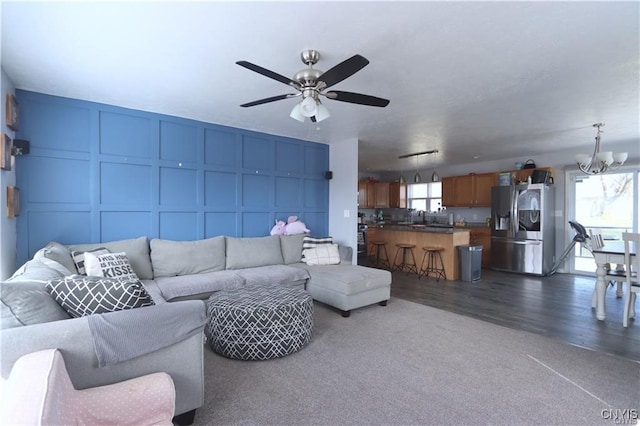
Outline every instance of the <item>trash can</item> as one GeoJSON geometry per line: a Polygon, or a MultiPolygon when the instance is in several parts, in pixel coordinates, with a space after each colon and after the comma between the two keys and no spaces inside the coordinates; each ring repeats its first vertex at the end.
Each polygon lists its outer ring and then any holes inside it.
{"type": "Polygon", "coordinates": [[[460,273],[460,280],[470,282],[480,280],[481,277],[482,245],[465,245],[461,246],[457,246],[459,255],[460,273]]]}

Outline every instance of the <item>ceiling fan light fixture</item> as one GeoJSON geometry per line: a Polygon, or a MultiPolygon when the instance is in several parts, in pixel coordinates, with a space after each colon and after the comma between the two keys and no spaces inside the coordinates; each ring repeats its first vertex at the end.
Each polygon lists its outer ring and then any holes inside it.
{"type": "Polygon", "coordinates": [[[331,115],[328,109],[318,101],[316,115],[315,113],[316,122],[320,122],[327,118],[329,118],[331,115]]]}
{"type": "Polygon", "coordinates": [[[304,98],[300,104],[300,111],[303,116],[307,117],[311,117],[316,115],[318,108],[318,103],[313,97],[309,96],[309,97],[304,98]]]}
{"type": "Polygon", "coordinates": [[[298,121],[303,122],[304,122],[305,118],[305,117],[301,112],[300,107],[300,103],[296,103],[291,111],[290,116],[292,118],[298,121]]]}

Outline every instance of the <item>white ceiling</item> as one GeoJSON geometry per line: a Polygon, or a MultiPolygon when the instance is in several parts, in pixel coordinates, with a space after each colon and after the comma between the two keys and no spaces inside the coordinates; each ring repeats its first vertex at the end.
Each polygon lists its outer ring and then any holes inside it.
{"type": "Polygon", "coordinates": [[[331,143],[358,138],[360,170],[377,171],[405,169],[407,160],[397,160],[400,155],[438,148],[437,164],[458,165],[480,160],[496,160],[563,150],[587,152],[593,149],[594,122],[606,122],[603,144],[610,148],[620,143],[637,147],[640,139],[639,32],[639,2],[627,2],[209,2],[2,2],[2,67],[16,88],[144,110],[297,138],[331,143]],[[288,117],[297,97],[249,108],[238,107],[245,102],[291,92],[291,88],[234,64],[239,60],[246,60],[291,78],[303,66],[298,54],[311,47],[322,54],[316,68],[326,70],[357,53],[369,59],[370,65],[332,88],[391,99],[388,107],[380,108],[323,100],[333,116],[320,123],[301,123],[288,117]]]}

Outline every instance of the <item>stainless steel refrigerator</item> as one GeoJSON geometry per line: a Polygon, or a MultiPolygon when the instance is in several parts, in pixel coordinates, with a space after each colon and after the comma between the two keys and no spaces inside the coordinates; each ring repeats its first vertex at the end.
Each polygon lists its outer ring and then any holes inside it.
{"type": "Polygon", "coordinates": [[[554,187],[544,184],[520,184],[522,185],[500,186],[492,187],[492,216],[491,261],[492,269],[526,274],[545,275],[550,271],[554,263],[555,247],[555,230],[553,214],[555,207],[555,200],[554,187]]]}

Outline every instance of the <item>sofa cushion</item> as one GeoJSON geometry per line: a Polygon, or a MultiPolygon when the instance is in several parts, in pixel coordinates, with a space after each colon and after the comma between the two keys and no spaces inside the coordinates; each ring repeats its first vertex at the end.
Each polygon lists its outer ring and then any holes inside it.
{"type": "Polygon", "coordinates": [[[5,282],[0,284],[0,298],[3,306],[1,306],[3,317],[1,325],[3,329],[12,327],[30,325],[67,319],[71,318],[52,297],[46,289],[44,282],[30,281],[17,281],[15,282],[5,282]]]}
{"type": "Polygon", "coordinates": [[[76,266],[79,275],[87,275],[85,264],[85,258],[87,253],[98,255],[109,253],[109,250],[103,247],[93,249],[84,251],[80,250],[75,250],[71,251],[71,255],[76,266]]]}
{"type": "Polygon", "coordinates": [[[206,239],[193,241],[177,241],[158,239],[152,239],[150,243],[154,277],[164,277],[212,272],[225,269],[225,238],[221,236],[206,239]]]}
{"type": "Polygon", "coordinates": [[[63,245],[54,241],[50,241],[42,250],[42,255],[47,258],[53,261],[57,262],[61,264],[73,274],[77,273],[77,269],[72,257],[69,249],[63,245]]]}
{"type": "Polygon", "coordinates": [[[227,248],[226,251],[226,269],[240,269],[254,267],[280,264],[284,264],[280,243],[280,236],[276,235],[266,237],[244,238],[226,237],[227,248]]]}
{"type": "Polygon", "coordinates": [[[281,250],[283,256],[284,264],[287,265],[300,262],[301,258],[303,241],[305,234],[299,234],[295,235],[280,235],[281,250]]]}
{"type": "Polygon", "coordinates": [[[28,261],[19,268],[14,273],[10,278],[5,281],[10,282],[24,282],[37,281],[45,284],[50,278],[62,277],[66,275],[66,268],[54,267],[52,263],[58,263],[49,260],[50,264],[40,258],[35,258],[28,261]]]}
{"type": "Polygon", "coordinates": [[[315,287],[319,287],[339,293],[347,295],[355,294],[377,288],[389,286],[392,280],[390,271],[348,264],[330,265],[307,265],[302,263],[291,265],[308,271],[311,277],[307,284],[307,288],[315,287]]]}
{"type": "Polygon", "coordinates": [[[269,265],[267,266],[249,268],[237,270],[237,274],[244,279],[247,286],[268,285],[275,284],[279,285],[293,283],[305,282],[309,277],[309,273],[305,270],[285,265],[269,265]]]}
{"type": "Polygon", "coordinates": [[[130,281],[137,281],[138,279],[129,262],[126,253],[109,253],[97,255],[90,252],[85,252],[85,268],[88,275],[105,277],[110,278],[126,278],[130,281]]]}
{"type": "Polygon", "coordinates": [[[135,239],[120,240],[101,243],[72,245],[68,246],[70,251],[88,251],[96,248],[103,247],[107,249],[112,253],[125,252],[134,271],[140,279],[153,279],[153,271],[151,263],[151,259],[149,253],[149,243],[147,237],[140,237],[135,239]]]}
{"type": "Polygon", "coordinates": [[[168,301],[172,301],[188,299],[207,299],[213,292],[225,289],[239,288],[244,286],[245,280],[234,271],[228,270],[196,274],[166,277],[159,277],[154,280],[155,284],[160,290],[164,299],[168,301]]]}
{"type": "Polygon", "coordinates": [[[53,279],[47,283],[46,288],[67,313],[73,317],[78,317],[146,306],[155,305],[140,281],[132,281],[125,278],[112,278],[76,275],[66,277],[53,279]]]}
{"type": "Polygon", "coordinates": [[[322,244],[317,247],[303,250],[302,255],[303,262],[309,265],[334,265],[340,263],[340,256],[337,244],[322,244]]]}

